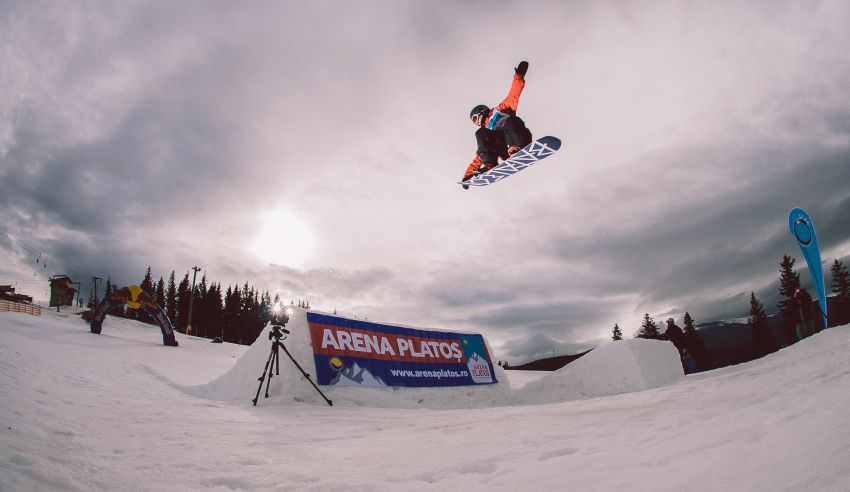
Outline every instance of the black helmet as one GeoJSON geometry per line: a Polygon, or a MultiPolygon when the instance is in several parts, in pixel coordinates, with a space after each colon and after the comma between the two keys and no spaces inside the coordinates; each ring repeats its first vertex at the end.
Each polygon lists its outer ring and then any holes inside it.
{"type": "Polygon", "coordinates": [[[489,113],[490,109],[488,106],[482,104],[478,104],[480,105],[477,105],[473,108],[472,109],[470,113],[470,118],[477,114],[484,114],[489,113]]]}

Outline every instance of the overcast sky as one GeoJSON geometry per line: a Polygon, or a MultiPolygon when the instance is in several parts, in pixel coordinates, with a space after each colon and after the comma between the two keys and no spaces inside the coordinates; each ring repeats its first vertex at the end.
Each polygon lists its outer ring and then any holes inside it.
{"type": "Polygon", "coordinates": [[[571,353],[608,339],[615,322],[631,337],[646,312],[660,322],[688,311],[697,322],[746,315],[751,290],[774,312],[781,255],[795,256],[805,285],[810,282],[802,257],[787,229],[788,210],[799,205],[813,216],[826,266],[850,254],[850,8],[846,1],[756,2],[440,2],[128,1],[114,2],[0,2],[0,284],[16,283],[21,291],[43,298],[50,273],[69,273],[82,280],[86,297],[93,274],[126,285],[139,282],[149,264],[156,279],[197,266],[223,285],[248,283],[288,299],[308,299],[314,308],[409,325],[485,333],[500,358],[518,362],[554,353],[571,353]],[[475,152],[475,138],[468,111],[476,104],[496,105],[507,93],[515,65],[524,58],[531,63],[518,111],[536,136],[556,135],[565,143],[559,152],[536,167],[487,188],[464,191],[456,184],[475,152]]]}

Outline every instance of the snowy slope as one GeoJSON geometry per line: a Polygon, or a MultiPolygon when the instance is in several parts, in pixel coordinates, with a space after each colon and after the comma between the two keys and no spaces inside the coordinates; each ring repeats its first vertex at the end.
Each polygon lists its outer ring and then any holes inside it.
{"type": "Polygon", "coordinates": [[[623,365],[639,371],[643,377],[612,386],[615,370],[591,376],[580,394],[568,394],[572,377],[590,375],[581,368],[550,374],[515,391],[502,386],[503,396],[480,394],[478,400],[462,390],[449,396],[426,394],[432,403],[416,409],[403,407],[419,404],[401,391],[403,402],[393,401],[391,388],[367,397],[336,392],[334,408],[325,406],[307,383],[284,373],[284,362],[272,398],[250,405],[269,346],[242,347],[179,336],[180,347],[162,347],[159,328],[109,317],[102,335],[93,335],[79,318],[47,312],[41,318],[0,312],[0,490],[442,490],[450,488],[501,490],[846,490],[850,479],[850,365],[850,329],[836,327],[760,360],[703,374],[673,377],[665,355],[657,365],[647,363],[646,347],[615,346],[596,355],[605,364],[632,354],[635,358],[623,365]],[[565,398],[591,398],[544,404],[534,403],[545,386],[565,398]],[[620,395],[593,398],[612,389],[620,395]],[[511,403],[490,406],[506,395],[511,403]],[[641,383],[654,389],[639,391],[641,383]],[[449,410],[436,406],[447,401],[449,410]]]}

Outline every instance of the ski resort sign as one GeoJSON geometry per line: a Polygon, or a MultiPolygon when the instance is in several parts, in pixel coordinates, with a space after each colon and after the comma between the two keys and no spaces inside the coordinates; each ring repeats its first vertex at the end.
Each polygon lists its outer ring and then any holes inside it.
{"type": "Polygon", "coordinates": [[[493,365],[482,335],[421,330],[374,323],[318,313],[308,312],[307,317],[316,366],[318,384],[345,386],[396,386],[419,387],[456,386],[496,383],[493,365]]]}

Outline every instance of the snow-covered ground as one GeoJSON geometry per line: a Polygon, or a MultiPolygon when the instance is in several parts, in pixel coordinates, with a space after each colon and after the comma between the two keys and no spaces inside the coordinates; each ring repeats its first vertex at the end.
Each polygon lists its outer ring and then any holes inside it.
{"type": "MultiPolygon", "coordinates": [[[[218,344],[177,334],[180,347],[165,347],[158,328],[108,316],[102,335],[92,335],[80,317],[47,311],[40,317],[0,312],[0,490],[441,490],[445,489],[498,490],[848,490],[850,472],[850,329],[836,327],[755,362],[685,377],[668,343],[636,340],[606,344],[558,372],[549,374],[496,370],[501,385],[442,389],[323,388],[335,402],[329,408],[286,359],[281,361],[281,375],[273,379],[270,398],[251,404],[270,345],[264,333],[253,347],[218,344]]],[[[287,326],[292,332],[286,346],[309,371],[313,365],[300,312],[287,326]]]]}

